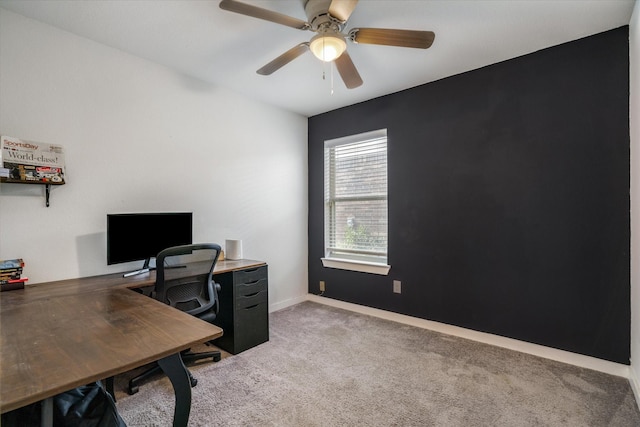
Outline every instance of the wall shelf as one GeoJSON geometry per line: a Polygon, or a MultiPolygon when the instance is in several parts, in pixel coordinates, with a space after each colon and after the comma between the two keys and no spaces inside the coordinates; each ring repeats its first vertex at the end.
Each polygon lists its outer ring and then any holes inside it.
{"type": "Polygon", "coordinates": [[[28,184],[45,185],[45,191],[46,207],[49,207],[50,203],[50,191],[51,185],[64,185],[65,182],[39,181],[31,181],[23,180],[1,177],[0,179],[0,183],[28,184]]]}

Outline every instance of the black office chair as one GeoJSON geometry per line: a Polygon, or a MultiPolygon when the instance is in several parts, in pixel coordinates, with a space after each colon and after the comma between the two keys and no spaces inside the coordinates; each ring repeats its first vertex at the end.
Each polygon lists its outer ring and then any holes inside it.
{"type": "MultiPolygon", "coordinates": [[[[168,248],[160,252],[156,258],[156,282],[151,296],[157,300],[209,322],[214,320],[219,310],[218,290],[221,286],[213,281],[213,271],[221,251],[221,245],[210,243],[177,246],[168,248]],[[187,269],[185,263],[190,263],[187,269]]],[[[189,349],[180,354],[185,364],[203,359],[212,358],[214,362],[221,360],[221,351],[214,351],[194,353],[189,349]]],[[[151,368],[129,381],[128,391],[130,395],[138,392],[139,383],[162,371],[157,363],[151,368]]],[[[192,388],[197,384],[197,380],[189,373],[192,388]]]]}

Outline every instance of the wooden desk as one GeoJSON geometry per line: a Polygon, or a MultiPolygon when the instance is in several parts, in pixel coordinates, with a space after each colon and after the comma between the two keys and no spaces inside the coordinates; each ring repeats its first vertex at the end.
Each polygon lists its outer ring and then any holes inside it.
{"type": "MultiPolygon", "coordinates": [[[[186,426],[190,409],[191,391],[187,372],[178,354],[191,346],[223,336],[220,328],[140,294],[126,289],[153,285],[155,273],[126,278],[120,273],[32,285],[20,290],[4,292],[0,295],[0,409],[2,413],[51,397],[61,392],[124,372],[157,360],[172,382],[176,396],[174,424],[186,426]]],[[[239,261],[221,261],[214,272],[221,273],[265,264],[257,261],[243,260],[239,261]]]]}
{"type": "MultiPolygon", "coordinates": [[[[23,293],[28,291],[28,299],[31,301],[42,298],[49,298],[56,296],[89,292],[94,292],[98,290],[118,288],[128,289],[142,288],[155,285],[155,270],[151,272],[125,278],[122,273],[117,273],[88,277],[33,284],[26,284],[24,290],[17,290],[0,293],[0,303],[13,304],[15,300],[24,299],[23,293]]],[[[243,259],[245,260],[226,260],[217,262],[214,271],[214,275],[253,268],[266,265],[263,261],[243,259]]],[[[175,274],[182,274],[182,270],[177,270],[175,274]]],[[[167,275],[171,274],[169,269],[167,275]]]]}

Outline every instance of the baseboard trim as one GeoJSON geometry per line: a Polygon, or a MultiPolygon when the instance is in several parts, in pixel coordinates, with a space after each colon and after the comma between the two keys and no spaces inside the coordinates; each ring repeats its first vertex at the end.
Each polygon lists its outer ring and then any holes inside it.
{"type": "Polygon", "coordinates": [[[306,300],[348,310],[434,331],[517,351],[569,364],[629,379],[637,401],[640,402],[640,391],[638,377],[634,374],[632,379],[629,366],[592,357],[530,343],[518,340],[481,332],[437,322],[355,304],[332,299],[312,294],[307,294],[306,300]]]}
{"type": "Polygon", "coordinates": [[[305,301],[307,300],[307,295],[297,297],[293,298],[273,304],[269,305],[269,313],[274,312],[285,308],[305,301]]]}
{"type": "Polygon", "coordinates": [[[634,396],[640,409],[640,379],[634,367],[633,362],[629,369],[629,380],[634,396]]]}

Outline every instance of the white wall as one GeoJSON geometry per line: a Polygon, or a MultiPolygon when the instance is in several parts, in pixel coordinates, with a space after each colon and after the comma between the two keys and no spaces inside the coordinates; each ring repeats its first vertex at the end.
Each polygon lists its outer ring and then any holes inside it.
{"type": "Polygon", "coordinates": [[[67,184],[51,188],[51,207],[45,207],[44,185],[0,184],[0,259],[21,257],[26,261],[25,274],[32,283],[136,269],[141,263],[106,266],[106,213],[148,211],[192,211],[194,215],[194,242],[214,241],[223,244],[225,239],[242,239],[245,258],[264,260],[269,264],[271,310],[299,301],[307,294],[307,118],[256,102],[219,87],[195,80],[153,63],[60,30],[0,8],[0,134],[65,146],[67,184]]]}
{"type": "Polygon", "coordinates": [[[630,23],[630,122],[631,156],[631,357],[630,378],[637,402],[640,402],[640,2],[636,0],[632,17],[630,23]]]}

